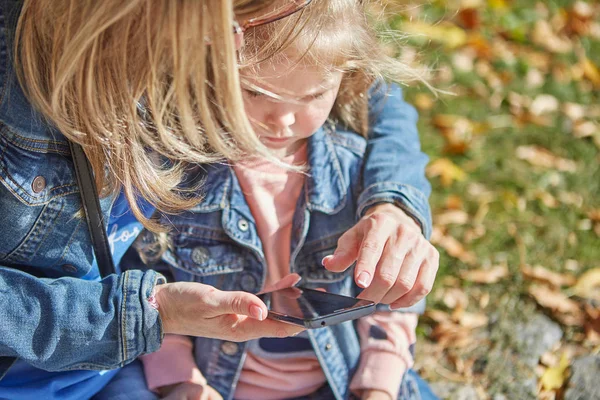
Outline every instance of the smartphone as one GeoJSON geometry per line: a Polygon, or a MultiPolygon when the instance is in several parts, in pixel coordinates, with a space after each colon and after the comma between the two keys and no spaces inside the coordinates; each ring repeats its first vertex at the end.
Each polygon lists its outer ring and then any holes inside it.
{"type": "Polygon", "coordinates": [[[269,309],[268,318],[298,325],[311,329],[334,325],[343,322],[360,318],[375,312],[375,303],[369,301],[302,287],[291,287],[275,291],[265,293],[260,296],[269,309]]]}

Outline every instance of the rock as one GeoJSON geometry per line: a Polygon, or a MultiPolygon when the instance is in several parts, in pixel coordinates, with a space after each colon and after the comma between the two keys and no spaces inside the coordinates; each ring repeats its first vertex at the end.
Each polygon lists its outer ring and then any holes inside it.
{"type": "Polygon", "coordinates": [[[542,354],[551,349],[557,342],[561,340],[563,333],[559,325],[544,315],[542,314],[536,314],[530,321],[517,325],[515,332],[515,340],[519,349],[519,357],[523,362],[533,368],[537,365],[542,354]]]}
{"type": "Polygon", "coordinates": [[[600,356],[587,356],[576,359],[571,366],[571,375],[565,395],[564,400],[600,400],[600,356]]]}
{"type": "Polygon", "coordinates": [[[457,383],[449,382],[436,382],[429,384],[432,390],[440,399],[463,400],[481,400],[477,393],[474,387],[469,385],[462,385],[457,383]]]}

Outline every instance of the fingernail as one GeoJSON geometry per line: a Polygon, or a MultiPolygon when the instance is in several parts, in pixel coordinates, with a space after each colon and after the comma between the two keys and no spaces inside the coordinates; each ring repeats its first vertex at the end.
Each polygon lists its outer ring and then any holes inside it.
{"type": "Polygon", "coordinates": [[[292,286],[296,286],[302,279],[302,277],[298,277],[298,278],[292,285],[292,286]]]}
{"type": "Polygon", "coordinates": [[[263,316],[263,312],[262,308],[256,305],[252,305],[250,308],[250,316],[260,321],[264,320],[263,316]]]}
{"type": "Polygon", "coordinates": [[[369,286],[370,282],[370,278],[371,278],[369,273],[365,271],[364,271],[360,273],[358,277],[357,282],[361,287],[365,288],[369,286]]]}
{"type": "Polygon", "coordinates": [[[334,257],[334,255],[329,255],[325,257],[322,260],[322,265],[324,265],[324,266],[331,261],[334,257]]]}

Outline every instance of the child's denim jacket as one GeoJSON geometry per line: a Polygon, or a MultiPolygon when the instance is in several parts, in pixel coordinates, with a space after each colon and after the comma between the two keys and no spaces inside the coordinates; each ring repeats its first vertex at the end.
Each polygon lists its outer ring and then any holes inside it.
{"type": "MultiPolygon", "coordinates": [[[[252,214],[232,168],[226,165],[211,165],[197,171],[206,181],[202,189],[206,197],[196,208],[182,214],[168,216],[164,221],[173,228],[169,235],[173,245],[152,268],[163,271],[178,281],[196,281],[229,291],[259,292],[263,288],[267,271],[265,258],[252,214]]],[[[342,273],[333,273],[322,267],[321,260],[334,252],[339,237],[357,222],[357,198],[361,190],[362,158],[366,148],[366,141],[357,134],[333,129],[322,129],[309,140],[308,151],[309,171],[297,204],[292,227],[290,271],[301,275],[305,287],[322,287],[328,291],[353,296],[358,295],[358,289],[353,280],[353,267],[342,273]]],[[[336,398],[345,400],[349,395],[349,384],[357,365],[360,353],[359,339],[352,321],[338,325],[309,331],[308,336],[336,398]]],[[[195,342],[195,354],[198,365],[210,384],[226,399],[232,398],[244,360],[248,344],[213,339],[197,338],[195,342]]],[[[423,311],[424,301],[414,306],[411,311],[423,311]]],[[[139,240],[149,240],[150,235],[142,234],[139,240]]]]}

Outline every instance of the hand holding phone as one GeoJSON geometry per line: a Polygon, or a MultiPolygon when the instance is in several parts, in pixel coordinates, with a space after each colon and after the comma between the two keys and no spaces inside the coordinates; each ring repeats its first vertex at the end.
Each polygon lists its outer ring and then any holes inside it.
{"type": "Polygon", "coordinates": [[[271,292],[263,293],[261,297],[269,309],[268,318],[290,323],[311,329],[324,327],[359,318],[375,312],[375,303],[370,301],[301,287],[290,287],[271,292]]]}

